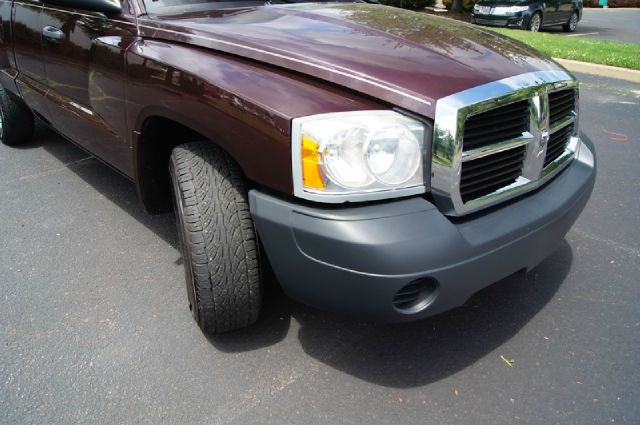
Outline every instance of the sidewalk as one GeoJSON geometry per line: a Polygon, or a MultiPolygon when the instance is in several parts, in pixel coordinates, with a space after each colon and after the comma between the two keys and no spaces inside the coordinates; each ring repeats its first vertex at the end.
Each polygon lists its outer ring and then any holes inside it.
{"type": "Polygon", "coordinates": [[[640,71],[617,67],[598,64],[565,59],[557,58],[552,58],[558,63],[570,71],[584,73],[606,77],[614,78],[640,84],[640,71]]]}

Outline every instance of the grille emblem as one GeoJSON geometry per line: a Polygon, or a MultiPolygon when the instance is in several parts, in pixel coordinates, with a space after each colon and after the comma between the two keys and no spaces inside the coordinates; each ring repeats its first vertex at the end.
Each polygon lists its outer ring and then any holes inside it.
{"type": "Polygon", "coordinates": [[[540,136],[540,140],[539,145],[542,150],[547,144],[549,140],[550,136],[549,130],[547,129],[545,129],[541,131],[540,136]]]}
{"type": "Polygon", "coordinates": [[[530,130],[536,142],[532,147],[536,159],[532,159],[535,163],[529,165],[528,170],[531,178],[536,178],[541,174],[543,166],[542,159],[537,159],[543,157],[546,151],[547,145],[550,139],[549,116],[549,106],[548,97],[545,93],[541,95],[535,96],[531,99],[531,105],[534,112],[532,116],[531,128],[530,130]]]}

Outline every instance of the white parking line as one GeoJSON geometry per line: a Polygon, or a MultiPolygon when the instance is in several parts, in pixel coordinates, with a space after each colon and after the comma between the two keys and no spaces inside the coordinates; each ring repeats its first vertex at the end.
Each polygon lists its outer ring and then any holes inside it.
{"type": "Polygon", "coordinates": [[[572,34],[566,36],[568,37],[575,37],[589,35],[595,35],[600,33],[598,32],[591,32],[589,33],[572,34]]]}

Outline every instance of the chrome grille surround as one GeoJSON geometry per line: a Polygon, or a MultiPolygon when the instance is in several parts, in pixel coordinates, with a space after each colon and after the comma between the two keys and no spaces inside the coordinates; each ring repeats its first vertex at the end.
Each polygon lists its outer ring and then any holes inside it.
{"type": "Polygon", "coordinates": [[[531,72],[500,80],[466,90],[441,99],[436,103],[432,157],[432,175],[431,183],[432,193],[439,208],[447,215],[460,216],[483,209],[536,189],[562,170],[576,156],[580,143],[578,136],[578,82],[567,72],[558,70],[531,72]],[[491,193],[463,202],[460,190],[462,163],[515,148],[521,146],[527,146],[521,174],[514,182],[491,193]],[[530,103],[530,120],[529,131],[523,132],[519,137],[469,150],[463,150],[464,125],[468,117],[505,105],[527,99],[530,103]],[[573,113],[550,127],[548,93],[567,89],[575,89],[576,101],[573,113]],[[544,163],[547,145],[550,135],[573,123],[573,132],[563,153],[545,167],[544,163]]]}

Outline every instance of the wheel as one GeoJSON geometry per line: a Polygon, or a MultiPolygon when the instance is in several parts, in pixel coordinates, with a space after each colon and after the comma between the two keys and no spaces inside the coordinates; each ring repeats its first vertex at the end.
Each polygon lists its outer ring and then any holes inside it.
{"type": "Polygon", "coordinates": [[[574,11],[571,15],[568,22],[567,23],[563,25],[563,30],[566,32],[573,32],[576,30],[578,22],[578,12],[574,11]]]}
{"type": "Polygon", "coordinates": [[[530,19],[530,20],[527,27],[528,30],[534,32],[538,32],[540,29],[542,22],[542,16],[539,12],[535,12],[530,19]]]}
{"type": "Polygon", "coordinates": [[[34,129],[34,117],[32,112],[19,100],[13,98],[4,88],[0,86],[0,140],[3,144],[13,146],[27,142],[32,138],[34,129]]]}
{"type": "Polygon", "coordinates": [[[173,149],[170,159],[169,169],[173,191],[174,209],[183,257],[189,305],[193,316],[202,330],[209,334],[221,333],[248,326],[257,320],[262,304],[262,286],[257,237],[249,209],[243,177],[239,168],[229,156],[210,142],[196,142],[179,146],[173,149]]]}

